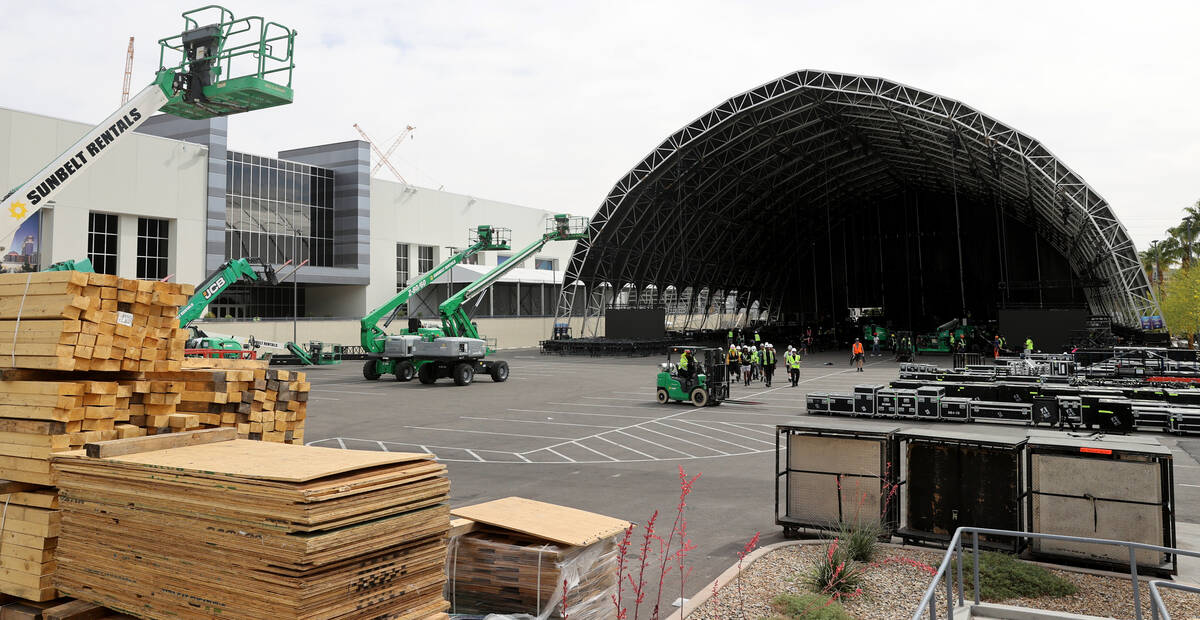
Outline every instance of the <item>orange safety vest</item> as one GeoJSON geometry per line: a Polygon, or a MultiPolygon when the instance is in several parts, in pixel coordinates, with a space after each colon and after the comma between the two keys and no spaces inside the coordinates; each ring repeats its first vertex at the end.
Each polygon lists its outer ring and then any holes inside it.
{"type": "Polygon", "coordinates": [[[861,342],[857,342],[853,344],[852,350],[852,354],[863,354],[864,352],[863,346],[861,342]]]}

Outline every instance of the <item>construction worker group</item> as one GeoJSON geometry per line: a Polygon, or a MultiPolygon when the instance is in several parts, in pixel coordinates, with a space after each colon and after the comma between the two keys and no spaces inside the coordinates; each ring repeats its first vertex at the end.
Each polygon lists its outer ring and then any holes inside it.
{"type": "MultiPolygon", "coordinates": [[[[743,345],[731,344],[726,354],[726,368],[731,382],[740,380],[744,386],[750,386],[753,381],[762,380],[765,387],[772,387],[774,373],[779,361],[775,348],[770,342],[759,345],[743,345]]],[[[787,371],[792,388],[798,385],[801,359],[799,351],[789,345],[782,360],[787,371]]]]}

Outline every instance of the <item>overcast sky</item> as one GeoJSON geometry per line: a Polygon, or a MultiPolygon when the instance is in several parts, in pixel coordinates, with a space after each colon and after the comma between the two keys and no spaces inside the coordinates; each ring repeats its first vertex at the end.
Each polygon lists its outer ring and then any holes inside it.
{"type": "MultiPolygon", "coordinates": [[[[225,1],[236,15],[259,14],[297,29],[294,105],[231,118],[230,148],[266,155],[294,147],[355,139],[354,122],[385,144],[409,123],[417,128],[392,159],[411,183],[540,208],[586,213],[595,210],[616,180],[667,135],[732,95],[801,68],[881,76],[962,101],[1040,140],[1111,202],[1141,249],[1177,220],[1183,207],[1200,199],[1200,2],[914,1],[651,2],[647,1],[335,2],[225,1]]],[[[137,37],[134,90],[150,81],[158,64],[157,39],[182,30],[181,11],[203,3],[151,2],[37,2],[2,0],[0,106],[97,123],[118,105],[128,36],[137,37]]]]}

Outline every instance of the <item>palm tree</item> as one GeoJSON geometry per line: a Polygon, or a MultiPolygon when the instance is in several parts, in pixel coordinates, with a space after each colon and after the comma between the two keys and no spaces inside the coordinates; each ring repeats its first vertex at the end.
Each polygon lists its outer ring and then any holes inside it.
{"type": "Polygon", "coordinates": [[[1163,295],[1161,290],[1165,271],[1172,263],[1173,238],[1166,241],[1158,240],[1152,241],[1148,248],[1139,253],[1142,265],[1148,279],[1155,288],[1159,298],[1163,295]]]}
{"type": "Polygon", "coordinates": [[[1168,233],[1177,244],[1177,254],[1185,270],[1191,267],[1192,260],[1197,248],[1197,239],[1200,235],[1200,199],[1193,205],[1184,208],[1184,216],[1179,225],[1168,229],[1168,233]]]}

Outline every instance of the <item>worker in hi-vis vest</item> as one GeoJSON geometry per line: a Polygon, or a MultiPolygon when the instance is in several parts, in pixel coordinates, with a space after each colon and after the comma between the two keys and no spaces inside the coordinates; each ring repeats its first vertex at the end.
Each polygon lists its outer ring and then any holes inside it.
{"type": "Polygon", "coordinates": [[[799,352],[794,350],[789,350],[785,356],[785,363],[788,370],[791,387],[796,387],[798,384],[801,358],[799,352]]]}
{"type": "Polygon", "coordinates": [[[863,345],[860,339],[856,338],[852,346],[852,361],[856,366],[858,372],[863,372],[863,367],[865,354],[863,345]]]}
{"type": "Polygon", "coordinates": [[[1031,338],[1027,338],[1025,342],[1025,352],[1027,355],[1032,353],[1034,349],[1034,344],[1031,338]]]}

